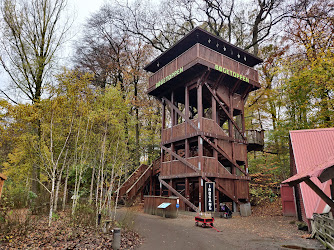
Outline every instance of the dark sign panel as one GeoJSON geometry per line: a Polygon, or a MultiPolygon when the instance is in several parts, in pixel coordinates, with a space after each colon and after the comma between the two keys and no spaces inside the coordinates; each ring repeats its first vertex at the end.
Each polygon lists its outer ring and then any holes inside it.
{"type": "Polygon", "coordinates": [[[215,186],[214,182],[206,182],[205,185],[205,208],[206,212],[214,212],[215,208],[215,186]]]}

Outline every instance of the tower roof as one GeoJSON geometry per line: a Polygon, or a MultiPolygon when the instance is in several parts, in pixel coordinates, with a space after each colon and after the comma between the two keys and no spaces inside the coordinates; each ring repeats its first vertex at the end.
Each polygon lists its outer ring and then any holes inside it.
{"type": "Polygon", "coordinates": [[[240,48],[230,43],[219,37],[214,35],[207,31],[199,27],[197,27],[192,30],[175,44],[155,59],[144,68],[147,71],[154,73],[197,43],[199,43],[224,55],[233,59],[250,67],[252,67],[264,61],[263,60],[240,48]]]}

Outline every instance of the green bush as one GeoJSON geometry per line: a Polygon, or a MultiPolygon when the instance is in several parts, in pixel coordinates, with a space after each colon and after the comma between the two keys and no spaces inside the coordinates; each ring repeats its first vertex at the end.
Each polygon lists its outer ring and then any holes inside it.
{"type": "Polygon", "coordinates": [[[258,205],[266,201],[273,202],[277,199],[278,195],[269,187],[252,187],[251,185],[250,190],[250,201],[252,205],[258,205]]]}
{"type": "Polygon", "coordinates": [[[72,217],[72,221],[75,225],[86,226],[95,226],[96,222],[96,213],[95,206],[87,204],[78,204],[76,208],[76,210],[73,216],[72,217]]]}
{"type": "Polygon", "coordinates": [[[24,186],[5,185],[7,186],[4,190],[3,195],[1,198],[6,204],[7,207],[18,209],[27,207],[29,198],[29,190],[24,186]]]}

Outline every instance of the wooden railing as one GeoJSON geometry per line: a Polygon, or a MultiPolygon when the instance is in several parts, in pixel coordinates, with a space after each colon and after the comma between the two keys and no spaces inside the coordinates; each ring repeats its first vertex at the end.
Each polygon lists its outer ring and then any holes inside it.
{"type": "MultiPolygon", "coordinates": [[[[200,59],[202,64],[210,67],[215,69],[215,65],[223,66],[222,67],[247,77],[251,83],[257,86],[260,86],[258,82],[259,82],[258,72],[252,68],[234,60],[203,45],[199,44],[195,44],[194,46],[190,48],[179,56],[166,65],[149,77],[149,90],[156,89],[156,83],[170,75],[177,70],[182,68],[184,71],[196,64],[200,59]]],[[[170,78],[172,81],[173,77],[170,78]]]]}
{"type": "Polygon", "coordinates": [[[247,138],[248,142],[248,144],[253,144],[264,145],[264,130],[259,131],[255,130],[247,130],[246,133],[247,138]]]}
{"type": "Polygon", "coordinates": [[[325,247],[330,249],[334,249],[334,219],[328,217],[330,216],[323,214],[314,214],[313,216],[314,218],[313,231],[315,231],[315,236],[325,247]]]}
{"type": "MultiPolygon", "coordinates": [[[[161,171],[161,175],[163,178],[167,178],[170,176],[176,176],[180,177],[191,176],[200,176],[200,173],[198,173],[192,169],[186,166],[185,164],[178,160],[171,161],[166,161],[162,163],[161,171]]],[[[206,176],[213,177],[228,178],[232,179],[237,177],[231,174],[231,168],[225,168],[221,163],[216,161],[216,159],[212,157],[208,157],[204,156],[204,165],[202,169],[206,176]]],[[[198,166],[199,156],[195,157],[192,157],[185,159],[194,166],[198,166]]],[[[249,178],[245,176],[238,176],[239,179],[245,178],[244,179],[248,180],[249,178]]]]}
{"type": "MultiPolygon", "coordinates": [[[[196,130],[190,125],[185,122],[182,123],[177,125],[176,125],[171,128],[163,129],[162,134],[162,143],[167,142],[171,140],[176,140],[181,138],[188,137],[192,134],[196,133],[196,130]]],[[[206,135],[215,135],[228,137],[228,135],[214,120],[206,118],[201,118],[202,124],[203,124],[201,128],[199,130],[202,132],[206,133],[206,135]]],[[[193,119],[190,121],[197,126],[198,126],[198,119],[193,119]]]]}
{"type": "Polygon", "coordinates": [[[128,178],[119,189],[119,196],[122,196],[127,195],[127,197],[131,199],[138,191],[147,179],[151,174],[152,171],[151,166],[148,166],[144,164],[143,164],[137,168],[128,178]]]}

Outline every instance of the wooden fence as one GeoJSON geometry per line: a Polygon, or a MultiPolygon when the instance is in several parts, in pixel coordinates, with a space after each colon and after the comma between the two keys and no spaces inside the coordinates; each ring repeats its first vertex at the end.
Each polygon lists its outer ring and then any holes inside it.
{"type": "Polygon", "coordinates": [[[313,230],[315,232],[315,236],[326,248],[334,250],[334,219],[330,218],[327,214],[314,214],[313,217],[314,217],[313,230]]]}
{"type": "MultiPolygon", "coordinates": [[[[144,196],[144,212],[150,214],[154,215],[163,216],[170,218],[176,218],[177,216],[177,210],[176,205],[178,197],[171,197],[151,196],[144,196]],[[165,209],[161,209],[157,208],[161,203],[170,203],[172,204],[165,209]]],[[[184,204],[182,204],[183,206],[184,208],[184,204]]],[[[182,202],[181,199],[180,202],[182,202]]]]}

